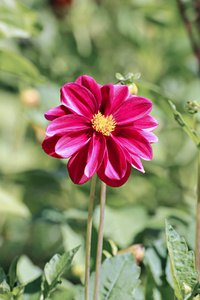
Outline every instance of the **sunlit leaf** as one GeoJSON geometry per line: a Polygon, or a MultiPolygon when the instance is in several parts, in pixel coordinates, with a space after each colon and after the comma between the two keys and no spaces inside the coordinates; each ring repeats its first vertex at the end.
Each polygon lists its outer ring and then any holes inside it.
{"type": "MultiPolygon", "coordinates": [[[[133,254],[129,252],[130,253],[125,253],[114,257],[108,258],[104,261],[101,267],[100,275],[99,292],[99,299],[104,299],[115,300],[119,299],[134,300],[138,300],[137,295],[139,294],[142,300],[142,291],[136,290],[140,282],[139,278],[140,274],[140,269],[135,262],[133,254]]],[[[90,281],[90,286],[89,299],[92,300],[93,298],[93,294],[95,277],[95,273],[92,273],[90,281]]],[[[77,288],[75,300],[84,300],[84,290],[82,286],[77,288]]]]}
{"type": "Polygon", "coordinates": [[[52,259],[45,265],[44,270],[44,275],[42,281],[42,290],[44,297],[44,298],[48,297],[53,290],[57,287],[57,285],[61,283],[60,277],[64,271],[65,270],[70,267],[74,256],[80,247],[81,246],[79,246],[74,249],[70,251],[63,254],[62,256],[58,254],[54,255],[52,259]]]}
{"type": "MultiPolygon", "coordinates": [[[[99,290],[99,295],[100,299],[111,299],[109,300],[123,299],[130,300],[135,298],[133,294],[134,290],[139,284],[140,280],[139,281],[140,270],[135,261],[132,253],[127,253],[108,259],[103,263],[101,270],[99,290]]],[[[93,276],[94,278],[94,273],[93,276]]]]}
{"type": "Polygon", "coordinates": [[[12,294],[16,297],[18,298],[19,297],[23,294],[25,287],[25,285],[19,285],[15,287],[14,287],[12,291],[12,294]]]}
{"type": "Polygon", "coordinates": [[[18,199],[15,198],[15,196],[6,191],[1,188],[0,189],[0,212],[3,213],[8,213],[13,215],[17,215],[26,217],[30,215],[30,214],[27,207],[22,203],[19,202],[18,199]]]}
{"type": "Polygon", "coordinates": [[[166,220],[166,230],[167,246],[169,254],[170,263],[171,271],[174,287],[174,291],[176,296],[178,300],[183,300],[192,289],[196,286],[197,282],[197,277],[198,273],[193,266],[195,265],[194,258],[194,251],[188,251],[188,248],[184,239],[180,237],[168,222],[166,220]]]}
{"type": "Polygon", "coordinates": [[[23,255],[19,258],[17,268],[17,274],[20,282],[22,283],[26,283],[34,281],[37,278],[42,274],[42,270],[37,266],[32,263],[32,262],[27,256],[23,255]]]}
{"type": "Polygon", "coordinates": [[[32,83],[40,83],[44,82],[44,79],[40,74],[37,68],[29,61],[25,58],[13,52],[6,50],[2,50],[1,48],[0,53],[0,70],[12,73],[27,82],[32,83]]]}
{"type": "Polygon", "coordinates": [[[13,37],[24,38],[28,38],[33,35],[37,35],[40,32],[41,28],[36,14],[34,11],[23,5],[18,1],[14,0],[0,0],[0,37],[6,37],[8,38],[13,37]]]}
{"type": "Polygon", "coordinates": [[[115,74],[116,80],[117,78],[120,82],[121,81],[125,79],[124,76],[119,73],[117,73],[115,74]]]}
{"type": "MultiPolygon", "coordinates": [[[[76,232],[67,224],[64,224],[60,226],[61,234],[62,234],[63,244],[65,251],[69,251],[71,248],[75,248],[78,245],[84,245],[85,243],[83,236],[76,232]]],[[[73,273],[77,276],[82,276],[84,275],[85,267],[85,251],[84,247],[81,247],[76,255],[73,260],[73,264],[72,269],[73,273]]]]}
{"type": "Polygon", "coordinates": [[[3,281],[0,285],[0,299],[5,300],[12,300],[13,298],[12,293],[11,293],[9,285],[5,282],[7,281],[3,281]]]}

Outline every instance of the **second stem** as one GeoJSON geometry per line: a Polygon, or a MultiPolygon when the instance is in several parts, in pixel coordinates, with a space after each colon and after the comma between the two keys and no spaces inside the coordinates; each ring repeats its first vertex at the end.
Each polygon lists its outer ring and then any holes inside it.
{"type": "Polygon", "coordinates": [[[98,300],[99,283],[100,279],[100,272],[102,255],[103,239],[103,231],[104,215],[106,196],[106,185],[103,181],[102,183],[101,188],[100,211],[100,216],[99,229],[98,238],[97,251],[96,266],[95,277],[94,296],[93,300],[98,300]]]}

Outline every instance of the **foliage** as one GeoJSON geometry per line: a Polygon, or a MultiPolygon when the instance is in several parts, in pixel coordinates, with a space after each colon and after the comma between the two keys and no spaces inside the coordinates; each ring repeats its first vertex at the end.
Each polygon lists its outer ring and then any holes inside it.
{"type": "MultiPolygon", "coordinates": [[[[90,183],[80,186],[73,185],[68,176],[66,162],[48,157],[41,149],[41,145],[47,123],[42,115],[46,110],[59,105],[59,90],[61,86],[83,74],[91,75],[100,84],[114,83],[120,80],[127,83],[136,83],[139,91],[138,95],[149,98],[153,103],[152,116],[159,120],[159,126],[155,132],[159,137],[159,142],[154,147],[154,157],[151,163],[144,162],[146,173],[142,174],[133,169],[127,184],[117,189],[108,188],[107,193],[104,238],[104,250],[111,253],[111,246],[107,239],[112,239],[120,250],[141,242],[147,251],[141,266],[141,282],[134,292],[136,300],[171,300],[174,296],[167,253],[164,230],[164,219],[168,220],[180,235],[184,236],[189,249],[194,250],[196,179],[196,148],[181,127],[173,120],[173,113],[181,117],[187,125],[189,131],[198,143],[195,133],[190,131],[193,126],[194,119],[184,108],[187,101],[198,100],[200,92],[197,61],[194,55],[175,0],[164,1],[148,0],[124,1],[116,0],[104,1],[74,0],[61,7],[48,0],[0,0],[0,130],[1,136],[0,159],[0,265],[1,297],[20,297],[24,300],[38,299],[41,291],[41,280],[46,296],[54,288],[60,279],[59,270],[55,278],[56,282],[47,280],[42,271],[46,263],[57,253],[55,264],[73,247],[82,245],[73,260],[72,267],[62,274],[62,282],[49,297],[54,300],[72,300],[84,276],[85,237],[88,201],[90,183]],[[30,88],[33,93],[29,93],[27,98],[23,92],[30,88]],[[169,98],[173,103],[172,111],[168,102],[169,98]],[[129,71],[137,77],[126,75],[129,71]],[[17,255],[20,260],[13,260],[17,255]],[[16,286],[18,280],[21,284],[16,286]]],[[[94,270],[99,209],[99,197],[100,184],[98,181],[95,199],[95,210],[92,240],[92,259],[91,270],[94,270]]],[[[196,25],[197,12],[193,8],[193,4],[199,1],[184,1],[188,17],[196,25]]],[[[131,290],[136,284],[139,274],[132,258],[128,253],[128,262],[134,267],[136,279],[130,283],[131,290]]],[[[102,264],[107,271],[108,265],[122,259],[117,256],[102,264]]],[[[186,284],[198,292],[199,287],[194,285],[195,280],[186,284]]],[[[168,233],[172,245],[172,238],[176,234],[170,229],[168,233]]],[[[200,120],[199,114],[196,114],[197,128],[200,120]]],[[[178,239],[177,243],[182,248],[185,244],[178,239]]],[[[103,283],[102,292],[106,290],[103,283]]],[[[198,41],[198,33],[194,37],[198,41]]]]}
{"type": "Polygon", "coordinates": [[[175,105],[170,101],[169,102],[172,108],[174,116],[175,119],[178,123],[185,131],[190,137],[194,143],[197,147],[198,149],[200,146],[200,138],[194,129],[190,128],[188,125],[183,119],[181,115],[176,109],[175,105]]]}
{"type": "MultiPolygon", "coordinates": [[[[101,271],[99,289],[99,299],[107,299],[111,300],[122,299],[124,298],[128,300],[132,300],[136,299],[135,296],[135,291],[140,282],[139,280],[140,270],[135,261],[132,253],[128,252],[130,253],[121,254],[115,257],[107,258],[104,262],[101,267],[101,271]]],[[[95,277],[95,273],[91,274],[90,287],[90,299],[93,300],[93,294],[95,277]]],[[[75,299],[79,300],[84,299],[84,291],[81,286],[76,292],[75,299]]]]}
{"type": "Polygon", "coordinates": [[[61,283],[60,277],[64,271],[66,269],[70,267],[72,260],[77,251],[78,251],[79,247],[65,253],[61,256],[56,253],[51,260],[46,264],[44,268],[44,272],[42,276],[40,276],[31,282],[24,284],[20,284],[18,280],[17,274],[17,270],[18,258],[14,259],[9,269],[8,275],[5,274],[2,268],[0,270],[0,298],[3,300],[10,299],[8,300],[21,299],[47,299],[57,286],[57,285],[61,283]]]}
{"type": "Polygon", "coordinates": [[[184,239],[179,237],[175,230],[166,222],[166,229],[167,247],[168,247],[171,271],[174,287],[175,294],[178,300],[187,299],[193,299],[194,293],[194,288],[196,293],[197,281],[198,271],[195,271],[194,251],[188,251],[188,248],[184,239]]]}

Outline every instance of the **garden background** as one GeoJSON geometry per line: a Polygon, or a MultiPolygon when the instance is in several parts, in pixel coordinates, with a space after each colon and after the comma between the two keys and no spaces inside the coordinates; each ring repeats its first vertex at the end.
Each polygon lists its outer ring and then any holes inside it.
{"type": "MultiPolygon", "coordinates": [[[[90,182],[80,186],[74,185],[68,176],[67,169],[67,160],[59,160],[46,155],[41,148],[48,122],[44,119],[44,113],[49,109],[59,105],[59,90],[64,83],[74,81],[79,76],[85,74],[92,76],[99,84],[116,83],[115,73],[141,73],[141,77],[135,82],[139,90],[138,95],[149,98],[153,103],[152,116],[158,120],[159,125],[155,132],[159,138],[159,142],[153,146],[154,156],[152,162],[144,162],[145,174],[133,169],[129,180],[120,188],[107,187],[107,194],[104,231],[104,249],[111,253],[110,238],[120,250],[141,242],[146,250],[145,257],[142,263],[142,283],[138,292],[138,299],[172,299],[171,279],[168,275],[168,265],[164,228],[164,221],[166,217],[179,234],[185,238],[189,248],[194,250],[197,164],[197,151],[192,142],[174,119],[168,100],[172,100],[189,124],[193,125],[193,116],[187,113],[185,108],[187,101],[200,100],[199,68],[176,1],[172,0],[101,0],[97,1],[81,0],[62,1],[34,0],[0,0],[0,176],[0,265],[6,272],[15,256],[19,256],[18,277],[22,283],[37,278],[47,261],[56,253],[62,253],[82,244],[82,246],[75,257],[71,269],[65,273],[62,285],[52,294],[51,299],[58,300],[73,299],[73,285],[81,282],[84,277],[85,239],[90,182]],[[144,290],[144,282],[150,281],[149,290],[144,290]],[[139,292],[144,291],[145,297],[139,292]]],[[[194,38],[198,42],[199,36],[194,24],[198,18],[199,1],[183,1],[186,15],[193,27],[194,38]]],[[[94,270],[98,222],[100,181],[98,182],[95,200],[92,246],[92,270],[94,270]]],[[[200,119],[197,114],[197,127],[200,119]]]]}

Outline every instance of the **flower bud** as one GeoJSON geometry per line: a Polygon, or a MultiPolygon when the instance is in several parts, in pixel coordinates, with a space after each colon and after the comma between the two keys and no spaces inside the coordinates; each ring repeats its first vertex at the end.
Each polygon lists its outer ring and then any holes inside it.
{"type": "Polygon", "coordinates": [[[38,91],[36,89],[32,88],[28,88],[24,90],[20,93],[20,98],[22,102],[23,103],[28,106],[30,107],[34,107],[38,105],[40,101],[40,95],[38,91]]]}
{"type": "Polygon", "coordinates": [[[142,260],[144,256],[145,250],[145,249],[142,244],[136,244],[134,245],[133,245],[125,249],[123,249],[119,251],[118,251],[117,255],[128,252],[132,252],[133,254],[137,264],[139,264],[142,260]]]}
{"type": "Polygon", "coordinates": [[[137,86],[133,83],[130,85],[128,85],[129,90],[131,95],[137,95],[138,94],[138,90],[137,86]]]}
{"type": "Polygon", "coordinates": [[[188,101],[186,105],[186,109],[188,113],[193,114],[198,113],[200,109],[200,104],[196,101],[188,101]]]}

